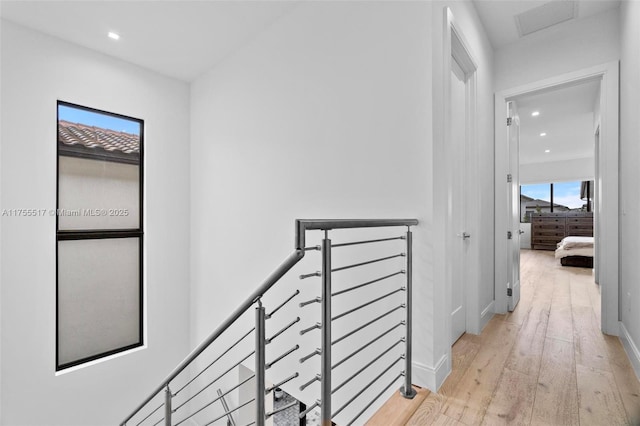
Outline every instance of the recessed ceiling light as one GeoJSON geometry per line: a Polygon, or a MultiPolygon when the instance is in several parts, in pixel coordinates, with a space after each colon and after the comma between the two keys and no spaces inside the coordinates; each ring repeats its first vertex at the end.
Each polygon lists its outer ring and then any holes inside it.
{"type": "Polygon", "coordinates": [[[539,134],[541,135],[539,136],[543,137],[547,135],[547,133],[545,132],[543,132],[539,134]]]}
{"type": "Polygon", "coordinates": [[[540,115],[540,112],[539,111],[535,111],[531,113],[531,116],[535,117],[540,115]]]}
{"type": "Polygon", "coordinates": [[[120,37],[119,34],[118,34],[114,32],[109,32],[108,35],[108,37],[114,40],[119,40],[120,37]]]}
{"type": "Polygon", "coordinates": [[[550,153],[550,151],[551,150],[547,149],[543,152],[548,153],[550,153]]]}

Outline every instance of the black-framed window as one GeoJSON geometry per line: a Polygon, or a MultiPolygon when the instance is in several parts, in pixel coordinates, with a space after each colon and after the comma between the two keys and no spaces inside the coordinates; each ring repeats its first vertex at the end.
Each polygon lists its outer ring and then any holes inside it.
{"type": "Polygon", "coordinates": [[[569,181],[565,182],[560,182],[537,184],[521,185],[520,190],[521,222],[531,222],[531,215],[534,213],[548,213],[568,211],[591,211],[592,193],[591,189],[592,185],[591,181],[569,181]]]}
{"type": "Polygon", "coordinates": [[[61,101],[57,102],[57,200],[56,231],[56,369],[60,370],[140,346],[143,342],[143,138],[144,120],[61,101]]]}

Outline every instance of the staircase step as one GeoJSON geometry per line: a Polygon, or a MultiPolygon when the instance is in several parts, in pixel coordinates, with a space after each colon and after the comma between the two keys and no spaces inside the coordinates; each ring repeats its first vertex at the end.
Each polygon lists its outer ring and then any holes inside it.
{"type": "Polygon", "coordinates": [[[429,390],[412,385],[418,394],[412,399],[407,399],[401,396],[400,392],[396,392],[372,417],[366,424],[366,426],[402,426],[406,424],[430,393],[429,390]]]}

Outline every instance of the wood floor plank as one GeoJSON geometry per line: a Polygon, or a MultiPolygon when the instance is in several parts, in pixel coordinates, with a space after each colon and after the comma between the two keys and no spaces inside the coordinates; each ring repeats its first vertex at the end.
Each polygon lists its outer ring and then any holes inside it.
{"type": "Polygon", "coordinates": [[[446,396],[451,395],[458,384],[460,380],[467,370],[480,349],[480,345],[472,341],[460,338],[452,348],[452,371],[438,392],[446,396]]]}
{"type": "Polygon", "coordinates": [[[441,412],[447,398],[447,397],[439,393],[430,393],[427,398],[423,401],[421,405],[414,413],[405,426],[417,426],[430,425],[435,423],[437,419],[441,416],[441,412]]]}
{"type": "Polygon", "coordinates": [[[631,425],[640,425],[640,382],[633,372],[633,369],[630,362],[618,337],[605,335],[605,342],[612,372],[618,389],[628,418],[631,425]]]}
{"type": "Polygon", "coordinates": [[[480,336],[464,334],[452,349],[453,370],[438,393],[430,393],[406,424],[410,426],[438,425],[453,426],[487,424],[575,425],[590,426],[628,424],[640,426],[640,381],[636,378],[626,353],[617,337],[603,335],[600,330],[600,288],[593,281],[593,271],[589,269],[562,267],[551,252],[522,250],[521,301],[514,312],[504,315],[495,315],[480,336]],[[530,407],[530,420],[527,420],[527,407],[530,407]]]}
{"type": "Polygon", "coordinates": [[[422,425],[430,424],[428,425],[439,426],[464,426],[464,424],[441,413],[440,413],[434,421],[433,423],[426,423],[422,425]]]}
{"type": "Polygon", "coordinates": [[[483,419],[483,425],[491,426],[496,425],[528,425],[530,421],[535,397],[537,381],[536,375],[532,376],[508,369],[505,369],[502,375],[494,396],[489,406],[483,419]]]}
{"type": "Polygon", "coordinates": [[[580,270],[584,268],[574,268],[579,271],[571,271],[572,273],[570,277],[569,283],[571,294],[571,300],[572,306],[576,306],[591,307],[592,305],[589,293],[589,280],[591,276],[582,274],[580,270]]]}
{"type": "Polygon", "coordinates": [[[447,399],[441,413],[468,425],[475,425],[480,424],[490,402],[503,370],[507,358],[515,341],[519,329],[516,325],[500,320],[491,320],[482,334],[485,340],[480,349],[454,391],[447,399]]]}
{"type": "Polygon", "coordinates": [[[576,361],[577,364],[606,371],[611,371],[605,346],[604,335],[600,330],[596,320],[591,306],[573,306],[572,311],[574,327],[574,346],[576,361]]]}
{"type": "Polygon", "coordinates": [[[562,340],[546,338],[540,371],[538,378],[536,393],[531,422],[532,425],[579,425],[577,385],[575,371],[574,351],[572,342],[562,340]]]}
{"type": "Polygon", "coordinates": [[[579,399],[579,405],[580,423],[584,425],[627,425],[628,421],[612,372],[598,370],[580,365],[576,365],[576,369],[579,399]]]}
{"type": "Polygon", "coordinates": [[[402,426],[406,424],[427,397],[431,392],[426,389],[414,386],[417,393],[413,399],[407,399],[402,396],[400,392],[396,392],[366,423],[366,426],[402,426]]]}
{"type": "MultiPolygon", "coordinates": [[[[449,394],[453,393],[459,382],[478,352],[480,345],[469,335],[465,335],[457,341],[452,348],[452,371],[436,394],[432,392],[421,405],[413,414],[407,423],[407,426],[415,426],[435,424],[441,416],[440,412],[449,394]]],[[[450,424],[458,424],[456,420],[451,419],[454,423],[450,424]]],[[[450,419],[445,416],[444,420],[450,419]]]]}
{"type": "Polygon", "coordinates": [[[537,376],[540,367],[549,316],[549,307],[542,305],[534,304],[526,320],[522,326],[518,335],[512,351],[507,360],[506,368],[529,375],[537,376]]]}
{"type": "Polygon", "coordinates": [[[571,342],[573,341],[573,326],[570,290],[568,277],[564,276],[560,270],[558,273],[554,274],[553,283],[554,281],[553,293],[546,336],[571,342]]]}

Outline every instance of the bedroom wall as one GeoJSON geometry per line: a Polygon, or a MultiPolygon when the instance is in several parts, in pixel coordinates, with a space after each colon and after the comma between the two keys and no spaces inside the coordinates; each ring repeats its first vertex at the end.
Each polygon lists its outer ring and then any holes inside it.
{"type": "Polygon", "coordinates": [[[185,207],[189,205],[189,94],[188,85],[2,20],[1,31],[1,179],[0,202],[5,209],[33,208],[50,209],[56,206],[56,105],[58,99],[145,119],[146,233],[145,267],[146,287],[146,348],[62,374],[55,373],[55,306],[56,298],[55,217],[2,217],[1,228],[1,361],[2,415],[0,423],[8,425],[112,425],[120,422],[188,352],[189,300],[189,217],[185,207]]]}
{"type": "Polygon", "coordinates": [[[520,185],[543,183],[584,180],[593,180],[595,175],[595,162],[593,157],[589,158],[584,158],[553,162],[539,163],[520,164],[520,185]]]}
{"type": "Polygon", "coordinates": [[[637,261],[638,241],[640,237],[640,227],[637,220],[640,215],[640,196],[636,184],[640,179],[640,170],[638,169],[640,126],[637,114],[640,109],[640,57],[637,53],[640,49],[640,3],[626,0],[622,5],[620,26],[621,30],[620,107],[620,201],[621,205],[620,228],[621,303],[620,312],[623,329],[620,335],[636,371],[636,375],[640,378],[640,266],[637,261]]]}

